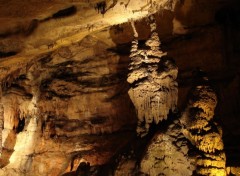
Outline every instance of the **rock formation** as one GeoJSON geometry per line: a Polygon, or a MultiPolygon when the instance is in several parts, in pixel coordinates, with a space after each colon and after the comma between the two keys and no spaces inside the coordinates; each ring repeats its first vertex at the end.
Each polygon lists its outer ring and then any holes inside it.
{"type": "MultiPolygon", "coordinates": [[[[4,149],[2,156],[4,168],[2,172],[6,174],[15,175],[16,173],[28,175],[35,172],[35,175],[58,175],[66,170],[71,161],[84,158],[93,165],[104,164],[112,155],[116,151],[127,142],[132,135],[127,135],[130,137],[116,140],[116,136],[110,135],[115,131],[132,126],[135,122],[134,115],[134,111],[126,111],[131,104],[120,97],[124,96],[127,97],[127,89],[119,85],[124,81],[121,74],[117,74],[117,64],[119,60],[118,56],[111,52],[103,53],[103,50],[107,45],[99,40],[95,37],[88,36],[80,42],[70,47],[63,47],[48,55],[44,55],[26,68],[24,67],[15,74],[8,85],[3,91],[1,102],[3,106],[4,113],[1,110],[1,115],[4,114],[3,145],[4,149]],[[110,142],[104,143],[105,139],[97,137],[105,133],[110,142]],[[95,154],[93,155],[90,151],[95,149],[100,151],[101,158],[95,154]],[[105,66],[109,64],[113,65],[110,69],[105,66]],[[122,120],[118,123],[113,123],[118,119],[122,120]],[[64,142],[67,138],[68,142],[64,142]],[[41,163],[38,168],[39,161],[41,163]],[[119,92],[124,93],[119,95],[119,92]],[[112,140],[115,141],[113,145],[112,140]],[[86,140],[87,142],[81,143],[86,140]]],[[[122,135],[131,134],[129,132],[120,132],[116,135],[122,135]]]]}
{"type": "Polygon", "coordinates": [[[239,175],[240,157],[239,143],[240,129],[239,117],[240,98],[239,49],[240,37],[240,6],[238,0],[70,0],[0,0],[0,144],[0,176],[58,176],[89,175],[93,176],[158,175],[239,175]],[[199,68],[205,70],[212,85],[195,79],[191,72],[199,68]],[[130,21],[136,25],[133,31],[130,21]]]}
{"type": "Polygon", "coordinates": [[[193,171],[195,171],[195,157],[189,155],[191,147],[192,147],[189,142],[183,134],[182,129],[181,123],[177,120],[176,120],[170,125],[166,131],[157,132],[151,140],[146,150],[146,152],[140,164],[140,172],[150,176],[161,175],[168,176],[172,175],[181,176],[189,176],[193,175],[193,171]]]}
{"type": "MultiPolygon", "coordinates": [[[[222,131],[220,126],[215,122],[214,117],[214,113],[217,103],[217,96],[214,90],[207,84],[202,83],[195,87],[192,93],[187,107],[182,115],[180,119],[181,123],[183,126],[183,132],[185,137],[190,140],[193,145],[199,150],[199,154],[196,159],[196,167],[197,165],[196,173],[200,175],[213,175],[226,176],[226,159],[225,155],[223,142],[222,137],[222,131]]],[[[205,82],[207,78],[203,78],[205,82]]]]}
{"type": "Polygon", "coordinates": [[[203,76],[204,83],[201,84],[202,81],[198,80],[196,81],[198,85],[193,89],[189,102],[186,109],[178,120],[178,118],[165,127],[167,129],[158,129],[147,146],[139,165],[139,173],[150,176],[161,175],[169,176],[172,175],[184,176],[191,175],[199,175],[226,176],[226,160],[222,137],[222,132],[220,127],[214,120],[214,113],[217,102],[217,95],[207,82],[207,78],[203,76]]]}
{"type": "Polygon", "coordinates": [[[149,19],[151,31],[151,36],[146,42],[147,49],[141,49],[138,47],[138,43],[137,39],[133,40],[132,45],[130,57],[131,61],[129,68],[130,73],[129,73],[127,81],[131,84],[131,88],[129,91],[129,95],[135,107],[137,112],[138,120],[137,132],[141,137],[147,134],[150,124],[154,122],[157,124],[164,119],[166,119],[168,114],[171,109],[173,112],[176,107],[178,94],[176,81],[178,69],[172,60],[163,57],[167,54],[163,52],[159,49],[160,43],[158,35],[156,31],[156,23],[154,17],[150,15],[149,19]]]}
{"type": "Polygon", "coordinates": [[[138,160],[136,154],[134,150],[131,150],[127,153],[126,153],[119,155],[116,159],[116,160],[117,166],[116,164],[113,174],[114,172],[114,176],[131,175],[139,175],[139,171],[138,160]]]}

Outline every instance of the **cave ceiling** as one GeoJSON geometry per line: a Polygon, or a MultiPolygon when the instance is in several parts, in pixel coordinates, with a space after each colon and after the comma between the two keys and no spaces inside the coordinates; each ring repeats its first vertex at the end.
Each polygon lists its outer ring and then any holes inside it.
{"type": "MultiPolygon", "coordinates": [[[[117,44],[130,42],[132,38],[132,33],[127,24],[131,21],[144,21],[144,17],[157,12],[161,37],[172,37],[172,34],[182,34],[191,33],[194,29],[204,25],[208,25],[213,22],[215,13],[226,1],[215,0],[210,2],[205,1],[201,1],[194,3],[191,1],[176,1],[158,0],[152,1],[148,0],[134,1],[129,0],[97,1],[78,0],[64,1],[50,0],[52,1],[13,1],[2,1],[0,7],[0,18],[1,26],[0,30],[1,42],[1,47],[0,49],[2,61],[1,66],[5,64],[4,57],[8,56],[8,60],[14,63],[19,62],[28,62],[34,55],[51,51],[63,46],[69,45],[79,41],[87,35],[98,35],[100,39],[112,46],[117,44]],[[113,32],[119,34],[114,36],[113,32]],[[10,55],[17,55],[11,58],[10,55]],[[114,30],[109,30],[113,26],[114,30]],[[102,34],[96,31],[102,31],[102,34]],[[123,30],[124,27],[128,29],[123,30]]],[[[148,36],[149,30],[145,29],[145,22],[139,23],[140,33],[140,37],[145,40],[148,36]]]]}

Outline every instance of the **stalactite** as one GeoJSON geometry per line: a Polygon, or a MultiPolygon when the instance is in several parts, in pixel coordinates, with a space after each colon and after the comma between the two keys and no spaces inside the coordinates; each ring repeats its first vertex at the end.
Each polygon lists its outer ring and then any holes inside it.
{"type": "Polygon", "coordinates": [[[138,118],[138,122],[137,133],[141,136],[146,135],[149,127],[151,123],[158,123],[167,117],[169,110],[174,110],[176,106],[177,100],[177,86],[176,79],[178,71],[177,66],[171,61],[173,60],[167,58],[165,53],[160,50],[160,41],[158,35],[156,31],[156,23],[154,17],[150,16],[149,18],[151,31],[151,35],[145,44],[148,49],[138,49],[138,40],[136,39],[138,35],[136,30],[133,24],[134,38],[132,42],[131,54],[130,55],[131,62],[129,66],[129,70],[130,72],[128,76],[127,81],[131,84],[131,88],[128,93],[137,111],[138,118]]]}
{"type": "Polygon", "coordinates": [[[98,2],[95,7],[95,10],[99,11],[97,12],[103,14],[106,12],[106,6],[107,6],[105,1],[100,1],[102,2],[98,2]]]}
{"type": "Polygon", "coordinates": [[[134,37],[137,38],[138,37],[138,33],[135,26],[133,19],[131,22],[132,30],[133,28],[134,37]]]}
{"type": "Polygon", "coordinates": [[[182,115],[180,119],[181,122],[184,127],[183,132],[185,135],[200,152],[199,156],[197,156],[196,165],[197,166],[196,173],[200,175],[206,175],[216,176],[214,175],[222,176],[226,176],[225,166],[226,162],[225,154],[223,150],[224,148],[222,138],[222,133],[219,126],[214,122],[214,111],[217,104],[217,98],[216,94],[213,89],[209,86],[205,84],[196,87],[192,93],[192,96],[190,100],[186,109],[182,115]]]}

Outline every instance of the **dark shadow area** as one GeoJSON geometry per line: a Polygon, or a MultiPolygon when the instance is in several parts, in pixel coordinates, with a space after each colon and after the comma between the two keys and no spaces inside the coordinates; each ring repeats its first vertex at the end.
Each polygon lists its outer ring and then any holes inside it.
{"type": "Polygon", "coordinates": [[[226,165],[228,166],[235,167],[239,167],[240,165],[240,160],[239,162],[240,156],[240,143],[239,138],[240,140],[240,135],[235,135],[231,134],[233,135],[228,135],[223,138],[225,147],[226,159],[226,165]]]}
{"type": "Polygon", "coordinates": [[[60,10],[52,15],[52,18],[57,19],[58,18],[62,18],[74,15],[77,11],[77,8],[75,6],[71,6],[71,7],[64,9],[60,10]]]}
{"type": "Polygon", "coordinates": [[[32,19],[34,20],[31,20],[29,24],[25,30],[24,32],[25,36],[28,36],[33,33],[36,28],[38,27],[39,21],[36,19],[32,19]]]}
{"type": "Polygon", "coordinates": [[[12,51],[8,52],[0,52],[0,58],[4,58],[16,55],[18,52],[12,51]]]}
{"type": "Polygon", "coordinates": [[[218,23],[221,28],[222,31],[224,36],[224,42],[225,60],[224,60],[226,65],[228,69],[232,69],[237,67],[239,66],[240,46],[240,18],[240,2],[238,1],[234,1],[228,5],[221,8],[221,9],[216,12],[215,17],[216,22],[218,23]]]}
{"type": "Polygon", "coordinates": [[[100,1],[102,2],[98,2],[95,6],[96,7],[94,7],[97,12],[103,14],[107,13],[106,12],[106,2],[104,1],[100,1]]]}
{"type": "Polygon", "coordinates": [[[236,0],[234,1],[230,1],[229,4],[221,8],[217,11],[215,15],[215,19],[218,24],[221,28],[223,35],[224,39],[223,44],[224,42],[224,60],[225,68],[224,72],[221,76],[222,79],[220,83],[218,80],[218,95],[219,101],[217,109],[217,114],[220,118],[220,124],[223,129],[223,138],[227,161],[227,166],[236,167],[240,167],[240,143],[238,139],[240,138],[240,121],[239,123],[240,115],[240,96],[239,92],[240,88],[240,75],[239,68],[240,64],[239,60],[240,56],[240,2],[236,0]],[[227,73],[231,73],[230,75],[227,73]]]}
{"type": "Polygon", "coordinates": [[[17,134],[23,131],[25,124],[25,118],[21,119],[19,119],[19,122],[17,127],[16,128],[16,132],[17,134]]]}

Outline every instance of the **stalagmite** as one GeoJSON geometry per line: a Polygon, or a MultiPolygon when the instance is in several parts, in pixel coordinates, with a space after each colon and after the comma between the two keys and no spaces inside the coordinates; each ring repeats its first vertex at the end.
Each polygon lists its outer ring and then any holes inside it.
{"type": "Polygon", "coordinates": [[[163,132],[157,132],[152,139],[147,147],[146,152],[143,157],[140,163],[140,172],[144,175],[154,176],[158,175],[171,176],[192,176],[195,169],[195,158],[191,158],[188,153],[190,149],[189,141],[186,139],[181,131],[181,125],[179,120],[175,120],[171,125],[169,125],[167,130],[163,132]]]}
{"type": "Polygon", "coordinates": [[[172,60],[166,57],[166,53],[162,52],[160,49],[160,41],[158,35],[156,31],[156,23],[154,17],[150,16],[149,18],[151,31],[151,35],[149,39],[145,42],[147,49],[138,49],[138,42],[136,38],[138,36],[135,28],[133,27],[135,39],[132,42],[131,55],[130,53],[131,62],[129,66],[129,73],[127,81],[132,85],[128,93],[136,109],[138,117],[138,123],[137,132],[141,137],[147,134],[150,124],[154,122],[157,124],[164,119],[166,119],[168,114],[170,110],[174,111],[177,103],[177,97],[178,92],[176,79],[177,77],[178,69],[172,60]]]}
{"type": "Polygon", "coordinates": [[[226,160],[225,154],[223,150],[224,149],[222,137],[222,133],[219,126],[214,122],[214,111],[217,104],[217,98],[216,94],[212,88],[208,84],[204,83],[196,87],[195,88],[192,93],[191,98],[186,109],[181,116],[180,120],[183,126],[183,132],[185,135],[191,142],[201,153],[197,156],[196,163],[197,168],[196,173],[201,175],[220,176],[226,176],[226,172],[225,168],[226,160]]]}

